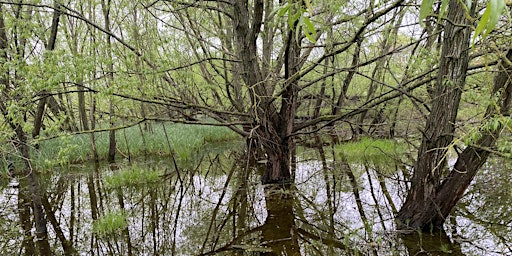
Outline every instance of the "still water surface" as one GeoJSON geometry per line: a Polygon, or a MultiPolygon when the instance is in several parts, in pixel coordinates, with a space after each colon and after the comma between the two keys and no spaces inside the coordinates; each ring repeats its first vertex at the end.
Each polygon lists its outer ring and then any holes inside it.
{"type": "MultiPolygon", "coordinates": [[[[72,253],[83,255],[422,255],[512,255],[512,199],[510,163],[500,160],[490,160],[446,223],[445,232],[439,233],[404,235],[394,229],[393,214],[402,204],[408,184],[406,180],[409,168],[391,162],[377,165],[370,163],[353,163],[338,159],[328,150],[305,149],[298,156],[294,186],[286,187],[262,186],[259,181],[262,166],[248,166],[243,154],[227,150],[217,150],[178,165],[178,172],[170,159],[146,159],[133,163],[121,162],[114,168],[105,165],[97,166],[87,164],[58,169],[51,175],[40,176],[40,191],[45,211],[51,249],[57,255],[72,253]],[[114,181],[119,174],[134,169],[158,174],[157,179],[133,175],[119,184],[114,181]]],[[[25,255],[33,242],[34,222],[23,178],[16,180],[5,180],[1,182],[0,205],[0,252],[4,255],[25,255]]]]}

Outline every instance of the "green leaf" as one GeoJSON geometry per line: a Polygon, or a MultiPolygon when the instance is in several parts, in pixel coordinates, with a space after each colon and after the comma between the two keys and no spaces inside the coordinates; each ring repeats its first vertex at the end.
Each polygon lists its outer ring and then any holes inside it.
{"type": "Polygon", "coordinates": [[[487,25],[489,18],[491,10],[490,11],[489,5],[484,12],[475,30],[474,36],[473,39],[473,43],[479,35],[480,34],[483,32],[487,25]]]}
{"type": "MultiPolygon", "coordinates": [[[[423,20],[432,12],[433,8],[432,8],[434,0],[423,0],[420,7],[420,18],[419,16],[420,23],[423,27],[424,25],[424,24],[423,20]]],[[[443,0],[445,1],[447,0],[443,0]]]]}
{"type": "Polygon", "coordinates": [[[304,16],[301,19],[301,24],[303,28],[304,32],[305,35],[308,40],[314,43],[316,43],[316,38],[315,40],[316,34],[316,30],[314,24],[312,23],[308,17],[304,16]]]}
{"type": "Polygon", "coordinates": [[[489,20],[488,20],[485,32],[483,36],[487,36],[495,27],[499,20],[501,16],[501,14],[506,5],[504,1],[505,0],[490,0],[488,8],[490,8],[491,9],[490,14],[489,20]]]}
{"type": "Polygon", "coordinates": [[[506,5],[504,0],[490,0],[487,5],[483,15],[478,23],[477,27],[476,27],[473,39],[473,44],[478,36],[481,34],[484,39],[496,26],[506,5]]]}
{"type": "Polygon", "coordinates": [[[307,39],[313,43],[316,43],[316,40],[314,36],[312,35],[311,34],[311,33],[305,31],[305,33],[304,33],[307,39]]]}
{"type": "Polygon", "coordinates": [[[277,8],[270,14],[271,16],[276,13],[280,17],[284,16],[289,10],[290,8],[290,4],[286,4],[277,8]]]}
{"type": "Polygon", "coordinates": [[[303,16],[301,12],[299,11],[297,12],[292,15],[289,14],[288,23],[290,29],[294,29],[295,22],[302,18],[303,16]]]}
{"type": "Polygon", "coordinates": [[[314,25],[308,17],[304,17],[303,20],[306,29],[304,29],[313,35],[316,36],[316,30],[314,25]]]}

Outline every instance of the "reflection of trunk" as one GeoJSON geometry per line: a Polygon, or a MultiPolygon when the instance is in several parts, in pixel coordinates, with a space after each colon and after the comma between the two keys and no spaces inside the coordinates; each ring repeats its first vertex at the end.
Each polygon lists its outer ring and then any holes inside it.
{"type": "Polygon", "coordinates": [[[358,211],[360,215],[361,220],[362,220],[367,237],[370,242],[372,242],[372,230],[364,209],[359,190],[359,186],[357,182],[357,179],[354,174],[349,164],[343,155],[341,160],[343,167],[345,173],[349,179],[352,190],[358,211]]]}
{"type": "Polygon", "coordinates": [[[407,247],[408,255],[453,255],[451,256],[466,255],[462,253],[460,244],[451,241],[451,240],[443,230],[442,230],[431,233],[414,232],[410,234],[404,235],[401,237],[403,244],[407,247]]]}
{"type": "Polygon", "coordinates": [[[98,202],[96,192],[95,190],[94,177],[92,172],[88,174],[87,181],[87,185],[90,203],[91,215],[91,217],[93,221],[97,220],[99,216],[98,211],[98,202]]]}
{"type": "Polygon", "coordinates": [[[263,253],[262,255],[300,255],[300,249],[298,243],[297,231],[294,221],[295,217],[293,209],[293,194],[289,192],[289,188],[285,188],[283,193],[282,188],[278,187],[269,186],[265,188],[265,196],[267,212],[267,218],[262,229],[262,238],[261,245],[272,248],[272,252],[263,253]]]}
{"type": "MultiPolygon", "coordinates": [[[[336,188],[331,188],[331,184],[329,175],[334,175],[327,164],[327,160],[320,136],[316,135],[315,138],[315,142],[317,150],[321,160],[323,177],[325,183],[326,197],[327,204],[328,208],[328,212],[327,213],[329,217],[328,221],[329,223],[328,233],[329,237],[334,237],[335,231],[335,219],[334,221],[335,209],[336,207],[334,203],[336,199],[333,191],[336,188]]],[[[333,250],[330,246],[328,250],[333,250]]]]}
{"type": "Polygon", "coordinates": [[[153,251],[152,254],[156,256],[160,254],[159,253],[157,249],[158,247],[158,238],[157,231],[159,227],[159,218],[157,200],[157,192],[155,187],[150,187],[148,192],[150,197],[149,205],[150,209],[150,214],[151,222],[150,220],[151,225],[150,226],[152,238],[152,247],[153,251]]]}
{"type": "Polygon", "coordinates": [[[31,233],[32,225],[30,214],[31,209],[30,206],[30,199],[28,195],[28,185],[26,179],[21,179],[19,183],[18,198],[18,212],[21,226],[23,230],[23,234],[22,248],[24,248],[24,255],[30,256],[31,255],[35,255],[35,246],[33,241],[33,237],[31,233]]]}
{"type": "Polygon", "coordinates": [[[66,238],[55,215],[55,212],[49,201],[47,196],[43,194],[42,203],[43,205],[48,218],[50,222],[51,223],[57,237],[61,243],[64,251],[65,256],[66,255],[74,255],[77,253],[70,241],[66,238]]]}
{"type": "Polygon", "coordinates": [[[32,203],[35,226],[36,243],[38,251],[42,255],[50,255],[51,253],[50,247],[48,241],[46,222],[42,205],[40,190],[36,174],[31,165],[30,159],[29,148],[27,144],[27,137],[21,126],[17,125],[15,130],[16,132],[17,138],[19,141],[18,149],[21,153],[25,164],[24,169],[25,170],[24,175],[28,176],[29,186],[29,191],[30,189],[32,203]]]}
{"type": "MultiPolygon", "coordinates": [[[[127,255],[133,255],[132,250],[132,246],[131,239],[128,227],[127,225],[122,231],[123,235],[126,240],[127,248],[127,255]]],[[[117,190],[116,188],[116,193],[121,211],[124,212],[126,211],[125,206],[123,194],[121,189],[119,187],[117,190]]],[[[115,172],[116,171],[113,167],[113,165],[111,165],[111,171],[115,172]]]]}

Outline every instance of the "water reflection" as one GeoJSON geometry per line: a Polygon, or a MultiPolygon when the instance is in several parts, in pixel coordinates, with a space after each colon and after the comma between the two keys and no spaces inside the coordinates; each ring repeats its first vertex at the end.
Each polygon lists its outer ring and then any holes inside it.
{"type": "Polygon", "coordinates": [[[260,245],[269,247],[271,251],[262,253],[264,255],[300,255],[300,250],[298,242],[298,235],[297,228],[295,224],[294,203],[294,194],[290,187],[291,186],[267,186],[265,189],[265,196],[267,215],[265,222],[262,227],[262,232],[260,245]]]}
{"type": "Polygon", "coordinates": [[[433,255],[493,255],[511,254],[512,202],[510,163],[503,161],[491,162],[472,185],[463,201],[447,222],[446,232],[431,234],[412,234],[405,236],[394,230],[393,215],[401,204],[407,187],[406,179],[408,169],[401,165],[389,164],[381,167],[371,163],[351,163],[328,147],[304,150],[299,156],[295,176],[296,183],[292,186],[261,186],[259,180],[260,167],[247,165],[243,153],[220,150],[205,154],[184,165],[176,165],[166,159],[154,159],[133,164],[121,162],[116,165],[84,165],[57,171],[52,175],[40,175],[37,190],[31,190],[29,178],[18,177],[18,186],[1,182],[0,207],[0,251],[5,255],[31,255],[48,253],[38,250],[48,244],[48,250],[57,255],[326,255],[417,255],[423,253],[433,255]],[[138,176],[129,184],[112,185],[111,178],[135,168],[142,169],[142,173],[157,173],[157,180],[151,180],[146,176],[138,176]],[[44,219],[34,218],[34,191],[39,194],[44,219]],[[38,220],[43,222],[48,231],[48,239],[35,239],[38,220]]]}
{"type": "Polygon", "coordinates": [[[400,236],[402,241],[406,247],[409,255],[419,255],[423,254],[438,255],[448,255],[459,256],[466,255],[462,253],[460,244],[453,240],[447,235],[445,231],[441,230],[442,231],[435,231],[431,233],[426,233],[414,232],[410,234],[400,236]]]}

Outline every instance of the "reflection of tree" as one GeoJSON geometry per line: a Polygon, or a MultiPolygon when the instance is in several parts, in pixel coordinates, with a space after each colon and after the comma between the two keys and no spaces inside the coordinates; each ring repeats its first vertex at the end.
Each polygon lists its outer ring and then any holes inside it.
{"type": "Polygon", "coordinates": [[[262,228],[262,238],[261,245],[267,246],[271,248],[273,252],[267,252],[261,254],[263,255],[300,255],[300,250],[298,240],[297,228],[295,224],[295,215],[293,209],[293,205],[294,201],[293,194],[288,188],[283,188],[279,186],[267,186],[265,189],[265,196],[267,212],[267,217],[262,228]]]}
{"type": "Polygon", "coordinates": [[[27,189],[28,185],[26,179],[21,179],[20,182],[18,192],[18,213],[21,226],[23,230],[23,238],[22,247],[25,251],[24,250],[24,255],[35,255],[35,247],[32,236],[31,231],[32,225],[30,217],[31,208],[30,207],[30,199],[27,189]]]}
{"type": "Polygon", "coordinates": [[[460,244],[451,241],[444,230],[440,230],[432,233],[424,232],[415,232],[401,236],[403,243],[407,248],[409,255],[451,255],[455,256],[460,255],[464,255],[461,250],[460,244]]]}

